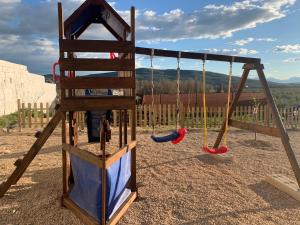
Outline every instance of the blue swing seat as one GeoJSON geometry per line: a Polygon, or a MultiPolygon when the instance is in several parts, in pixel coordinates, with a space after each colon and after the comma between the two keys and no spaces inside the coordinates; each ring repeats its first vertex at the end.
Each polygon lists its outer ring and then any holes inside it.
{"type": "Polygon", "coordinates": [[[173,131],[171,134],[164,136],[157,137],[153,135],[151,137],[153,141],[158,143],[169,142],[177,139],[180,135],[177,131],[173,131]]]}

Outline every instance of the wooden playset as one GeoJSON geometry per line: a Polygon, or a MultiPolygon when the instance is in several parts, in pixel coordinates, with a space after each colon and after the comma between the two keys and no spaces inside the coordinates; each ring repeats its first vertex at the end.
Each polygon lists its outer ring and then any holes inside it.
{"type": "MultiPolygon", "coordinates": [[[[284,127],[273,99],[263,71],[264,67],[259,58],[253,58],[192,52],[185,52],[135,47],[135,9],[131,8],[131,21],[129,26],[108,3],[103,0],[87,0],[64,21],[62,4],[58,3],[59,46],[60,56],[58,64],[60,69],[59,85],[60,89],[60,101],[56,108],[56,113],[42,132],[36,132],[37,139],[23,159],[17,160],[15,169],[11,175],[0,187],[0,197],[4,196],[10,186],[16,184],[58,124],[62,121],[62,152],[63,188],[62,205],[70,209],[86,224],[116,224],[137,197],[136,170],[136,123],[135,112],[136,108],[135,77],[135,54],[164,57],[178,58],[178,69],[177,78],[178,88],[177,93],[179,94],[179,87],[180,71],[179,62],[181,58],[198,60],[203,63],[203,73],[205,73],[205,64],[206,60],[219,61],[230,63],[229,86],[233,63],[244,63],[243,71],[237,92],[232,102],[228,102],[226,117],[213,147],[209,149],[205,142],[204,147],[208,153],[224,153],[228,151],[226,143],[226,134],[229,126],[252,131],[253,125],[230,119],[233,113],[246,82],[250,71],[256,71],[260,80],[269,105],[274,116],[276,128],[259,126],[260,133],[276,137],[280,137],[297,181],[297,185],[292,187],[282,181],[285,179],[277,175],[268,179],[271,183],[299,200],[300,169],[294,153],[290,144],[288,134],[284,127]],[[105,141],[110,138],[109,123],[105,117],[101,117],[99,122],[100,144],[101,154],[95,154],[79,148],[78,143],[77,123],[75,114],[79,111],[100,111],[102,110],[119,110],[119,150],[111,154],[106,154],[105,141]],[[103,40],[86,40],[78,39],[92,23],[100,23],[117,39],[113,41],[103,40]],[[92,95],[78,96],[76,90],[82,90],[99,89],[116,89],[123,90],[121,96],[104,96],[92,95]],[[118,77],[75,77],[75,71],[118,71],[118,77]],[[84,52],[102,53],[100,52],[118,53],[118,57],[111,59],[77,58],[75,53],[86,53],[84,52]],[[130,141],[128,137],[127,117],[129,109],[131,118],[130,141]],[[227,151],[220,151],[219,146],[225,133],[224,147],[227,151]],[[65,76],[68,71],[70,76],[65,76]]],[[[180,133],[176,130],[177,134],[166,141],[182,141],[185,134],[180,133]]],[[[204,139],[208,138],[205,130],[204,139]]]]}

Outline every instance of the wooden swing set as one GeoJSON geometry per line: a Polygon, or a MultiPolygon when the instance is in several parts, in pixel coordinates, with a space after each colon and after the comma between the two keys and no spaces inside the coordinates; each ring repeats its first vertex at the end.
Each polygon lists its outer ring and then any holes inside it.
{"type": "MultiPolygon", "coordinates": [[[[206,60],[232,63],[233,56],[192,52],[185,52],[135,47],[135,9],[131,7],[131,22],[129,26],[108,3],[103,0],[87,0],[64,22],[62,4],[58,2],[59,40],[60,56],[59,60],[60,74],[60,102],[56,108],[57,112],[42,132],[36,133],[36,140],[24,158],[17,160],[16,167],[11,175],[0,187],[0,197],[3,197],[11,185],[16,184],[45,143],[58,124],[62,121],[62,165],[63,175],[62,184],[63,190],[62,205],[70,209],[86,224],[116,224],[132,203],[137,197],[136,170],[136,115],[135,66],[135,54],[154,56],[178,58],[179,53],[181,58],[206,61],[206,60]],[[106,154],[105,147],[106,131],[101,129],[101,153],[97,155],[79,148],[78,143],[77,123],[75,113],[79,111],[100,110],[113,110],[120,110],[119,125],[119,150],[110,155],[106,154]],[[76,181],[73,176],[74,170],[70,162],[70,158],[80,159],[82,163],[86,163],[95,167],[101,179],[99,190],[102,199],[97,217],[93,216],[73,201],[69,196],[76,181]],[[125,156],[129,163],[129,177],[126,181],[126,187],[130,192],[112,213],[108,213],[109,205],[107,188],[110,181],[109,170],[117,163],[121,164],[125,156]],[[84,40],[78,39],[91,23],[101,23],[115,37],[116,41],[100,40],[84,40]],[[76,96],[76,89],[118,89],[125,90],[123,96],[76,96]],[[118,77],[66,77],[65,73],[69,71],[118,71],[118,77]],[[106,59],[80,58],[75,57],[76,52],[92,52],[96,53],[103,52],[118,52],[118,58],[113,60],[106,59]],[[128,110],[131,110],[131,134],[128,142],[127,116],[128,110]],[[67,117],[69,122],[69,134],[67,139],[67,117]]],[[[282,190],[299,200],[300,174],[300,168],[290,143],[287,132],[282,122],[264,74],[264,68],[259,58],[254,58],[234,56],[234,63],[244,63],[243,71],[236,95],[228,108],[227,116],[221,128],[213,147],[214,149],[218,148],[227,130],[227,125],[242,129],[251,130],[247,123],[232,120],[231,117],[237,104],[246,82],[250,71],[256,71],[273,114],[277,128],[260,127],[260,133],[277,137],[278,132],[297,181],[297,187],[293,189],[282,182],[282,177],[273,177],[270,182],[282,190]]]]}

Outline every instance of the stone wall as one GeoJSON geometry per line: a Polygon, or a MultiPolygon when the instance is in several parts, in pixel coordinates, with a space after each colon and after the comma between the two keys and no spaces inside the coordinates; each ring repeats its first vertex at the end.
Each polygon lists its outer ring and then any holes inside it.
{"type": "Polygon", "coordinates": [[[35,103],[35,102],[39,103],[40,102],[52,104],[55,99],[56,95],[56,88],[55,84],[45,83],[45,79],[42,75],[33,74],[28,71],[26,66],[0,60],[0,116],[12,113],[17,111],[17,99],[21,99],[22,102],[35,103]]]}

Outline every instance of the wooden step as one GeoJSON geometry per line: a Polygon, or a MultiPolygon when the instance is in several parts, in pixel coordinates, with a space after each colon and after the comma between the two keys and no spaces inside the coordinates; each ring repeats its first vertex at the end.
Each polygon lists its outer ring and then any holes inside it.
{"type": "Polygon", "coordinates": [[[61,100],[61,110],[64,111],[84,111],[97,110],[130,109],[134,109],[135,105],[135,101],[134,97],[120,96],[91,96],[87,97],[83,96],[85,97],[78,97],[66,98],[61,100]]]}
{"type": "Polygon", "coordinates": [[[135,48],[131,41],[121,41],[99,40],[76,40],[62,39],[60,43],[60,47],[61,51],[68,52],[108,52],[129,53],[133,53],[135,50],[135,48]]]}
{"type": "Polygon", "coordinates": [[[131,77],[77,77],[75,78],[63,78],[61,82],[61,88],[64,89],[126,89],[135,88],[135,79],[131,77]]]}
{"type": "Polygon", "coordinates": [[[282,175],[278,174],[272,174],[274,175],[267,176],[266,181],[281,191],[284,192],[289,195],[293,198],[299,201],[300,201],[300,189],[297,183],[294,181],[282,175]]]}
{"type": "Polygon", "coordinates": [[[64,71],[131,71],[135,70],[135,61],[131,59],[116,59],[112,60],[108,59],[101,59],[87,58],[89,59],[83,58],[70,58],[68,59],[60,59],[60,69],[64,71]]]}

